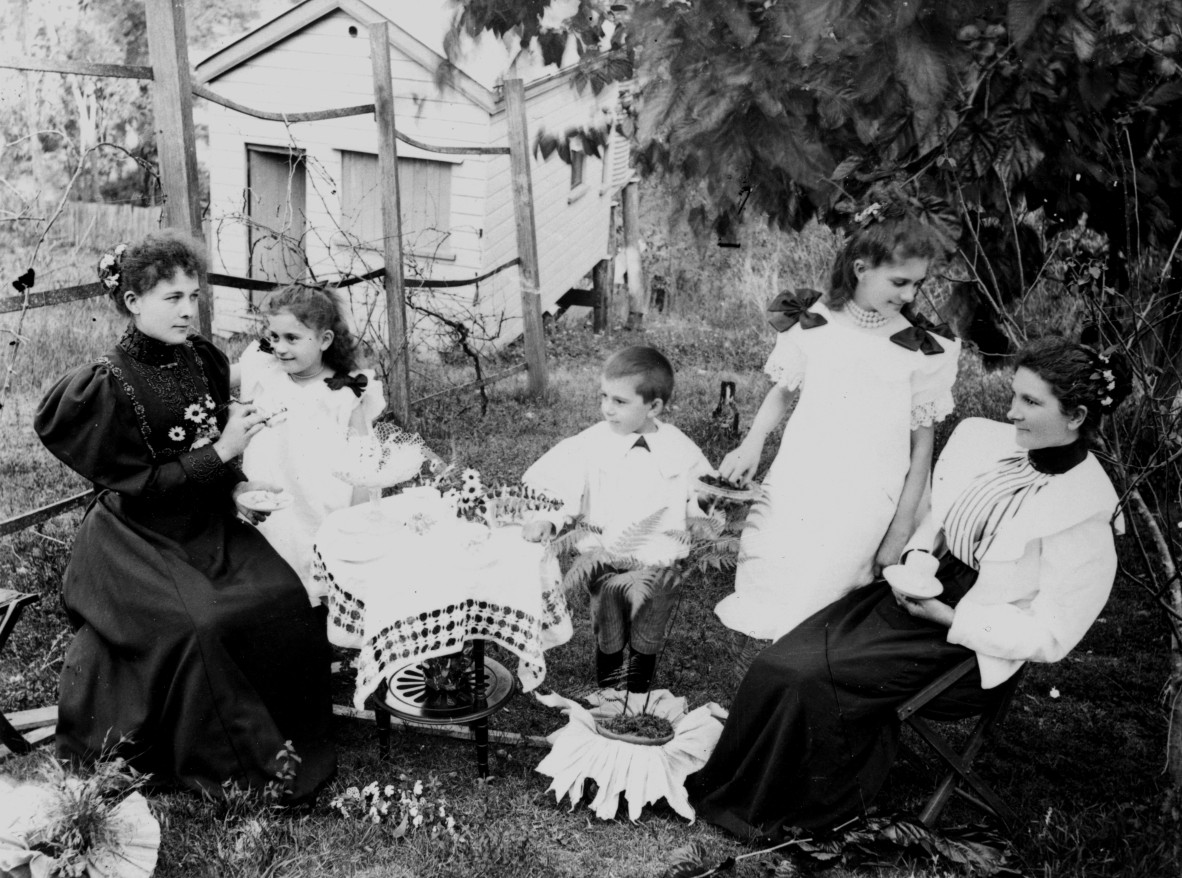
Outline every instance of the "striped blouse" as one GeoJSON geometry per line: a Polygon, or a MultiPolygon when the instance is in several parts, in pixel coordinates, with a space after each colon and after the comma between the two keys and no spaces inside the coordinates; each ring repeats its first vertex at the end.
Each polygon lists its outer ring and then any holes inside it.
{"type": "Polygon", "coordinates": [[[1055,475],[1066,471],[1083,460],[1087,453],[1086,446],[1080,441],[1067,446],[1021,452],[1002,459],[994,468],[978,476],[952,504],[944,522],[943,529],[948,550],[957,558],[974,569],[979,569],[981,560],[985,556],[1002,524],[1017,515],[1024,504],[1037,494],[1055,475]]]}

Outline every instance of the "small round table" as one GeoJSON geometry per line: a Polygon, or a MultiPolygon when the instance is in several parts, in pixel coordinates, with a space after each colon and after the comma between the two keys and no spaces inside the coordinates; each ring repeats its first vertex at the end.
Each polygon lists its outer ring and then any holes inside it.
{"type": "Polygon", "coordinates": [[[544,650],[568,641],[572,632],[557,560],[546,546],[522,540],[520,526],[495,527],[458,522],[436,497],[396,495],[381,500],[384,521],[378,542],[355,539],[362,518],[371,511],[361,505],[329,514],[315,539],[313,574],[322,587],[329,607],[329,640],[339,646],[359,649],[354,707],[374,709],[381,753],[388,753],[391,716],[416,724],[470,724],[476,741],[478,769],[488,775],[487,718],[506,704],[518,691],[532,691],[545,677],[544,650]],[[472,663],[451,688],[441,689],[430,686],[424,662],[453,655],[471,642],[472,663]],[[516,676],[498,662],[485,657],[484,640],[495,641],[519,658],[516,676]]]}
{"type": "Polygon", "coordinates": [[[488,717],[506,705],[521,688],[520,682],[500,663],[485,657],[483,639],[473,639],[471,666],[464,670],[456,690],[440,690],[432,687],[426,677],[424,664],[406,666],[385,679],[371,697],[378,728],[379,754],[384,758],[388,756],[392,715],[407,722],[431,725],[470,724],[473,730],[479,776],[488,777],[488,717]]]}

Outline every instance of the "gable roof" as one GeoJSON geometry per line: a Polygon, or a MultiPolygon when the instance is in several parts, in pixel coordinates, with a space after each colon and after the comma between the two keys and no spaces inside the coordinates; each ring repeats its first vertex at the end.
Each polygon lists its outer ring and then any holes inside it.
{"type": "MultiPolygon", "coordinates": [[[[339,11],[346,13],[364,26],[383,21],[389,22],[390,45],[433,73],[446,60],[443,50],[443,38],[450,16],[443,4],[428,0],[415,4],[399,2],[398,19],[390,9],[396,4],[389,0],[304,0],[204,58],[196,66],[196,83],[207,84],[325,17],[339,11]]],[[[508,53],[498,41],[485,39],[476,45],[458,63],[450,86],[491,113],[496,102],[495,85],[508,64],[508,53]]],[[[545,71],[535,70],[533,75],[545,75],[545,71]]]]}

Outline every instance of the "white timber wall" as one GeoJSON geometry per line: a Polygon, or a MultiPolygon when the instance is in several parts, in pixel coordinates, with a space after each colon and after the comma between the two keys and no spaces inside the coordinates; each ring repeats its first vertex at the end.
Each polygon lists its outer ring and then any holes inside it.
{"type": "MultiPolygon", "coordinates": [[[[372,115],[289,125],[257,119],[216,105],[209,105],[210,213],[214,271],[246,276],[249,270],[246,204],[248,146],[290,147],[304,152],[307,182],[305,251],[313,273],[320,279],[368,272],[383,265],[380,249],[348,247],[341,223],[342,151],[377,154],[377,133],[372,115]]],[[[250,107],[275,112],[305,112],[374,102],[369,43],[365,26],[341,11],[312,25],[209,83],[219,94],[250,107]],[[350,25],[358,30],[357,37],[349,36],[350,25]]],[[[396,119],[399,129],[417,140],[443,146],[483,146],[489,142],[488,113],[454,90],[438,91],[429,71],[392,48],[396,119]]],[[[415,256],[412,271],[443,279],[475,276],[483,263],[481,236],[487,173],[485,164],[508,159],[428,153],[399,142],[399,157],[445,162],[451,169],[449,258],[434,260],[430,265],[415,256]]],[[[215,308],[218,332],[251,331],[255,322],[246,312],[246,292],[219,288],[215,308]]],[[[380,284],[350,287],[356,294],[369,287],[372,296],[380,284]]]]}
{"type": "MultiPolygon", "coordinates": [[[[250,145],[302,150],[307,171],[305,253],[316,280],[363,274],[382,266],[381,250],[350,246],[342,232],[342,152],[377,154],[377,133],[372,115],[290,125],[262,120],[208,103],[209,136],[211,271],[243,276],[249,275],[247,204],[247,149],[250,145]]],[[[338,10],[209,82],[210,89],[249,107],[275,112],[304,112],[373,103],[372,74],[366,25],[338,10]]],[[[518,256],[508,156],[451,156],[419,150],[399,141],[399,158],[446,162],[451,170],[447,258],[426,259],[407,250],[407,278],[468,279],[488,271],[518,256]]],[[[544,310],[582,279],[606,253],[612,192],[601,158],[586,156],[581,187],[571,190],[571,167],[554,153],[546,160],[531,155],[542,299],[544,310]]],[[[424,143],[445,146],[507,146],[504,100],[499,95],[493,115],[455,89],[438,90],[431,70],[391,46],[396,123],[403,133],[424,143]]],[[[445,290],[411,290],[407,293],[446,315],[481,323],[472,334],[495,348],[521,336],[520,273],[512,268],[480,284],[445,290]]],[[[526,84],[527,120],[531,150],[540,129],[558,135],[569,129],[603,124],[616,100],[616,88],[579,94],[570,84],[569,72],[526,84]]],[[[255,331],[257,318],[250,315],[246,291],[215,287],[215,331],[224,334],[255,331]]],[[[348,287],[356,327],[385,327],[380,282],[348,287]]],[[[418,335],[416,347],[432,347],[435,330],[412,314],[407,316],[418,335]]]]}
{"type": "MultiPolygon", "coordinates": [[[[611,85],[595,97],[589,87],[581,95],[570,83],[570,75],[561,75],[526,85],[526,112],[531,152],[531,170],[539,260],[540,289],[543,309],[548,311],[560,297],[582,280],[607,253],[612,192],[603,186],[604,174],[603,157],[585,156],[582,186],[572,189],[571,167],[554,152],[546,160],[532,150],[540,129],[557,136],[572,128],[602,126],[616,100],[616,89],[611,85]]],[[[499,265],[516,254],[516,229],[513,211],[510,169],[506,166],[490,166],[486,224],[485,259],[487,266],[499,265]]],[[[512,283],[512,290],[498,289],[493,294],[503,296],[506,313],[512,316],[512,327],[520,333],[519,275],[507,273],[489,281],[504,279],[498,286],[503,288],[512,283]]],[[[493,137],[498,144],[508,142],[504,103],[499,101],[493,117],[493,137]]]]}

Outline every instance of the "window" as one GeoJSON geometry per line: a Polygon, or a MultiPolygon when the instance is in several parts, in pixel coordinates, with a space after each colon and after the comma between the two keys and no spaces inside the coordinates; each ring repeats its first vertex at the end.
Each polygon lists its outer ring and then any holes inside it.
{"type": "MultiPolygon", "coordinates": [[[[399,157],[398,166],[403,244],[404,252],[420,256],[443,258],[451,258],[450,241],[451,163],[399,157]]],[[[352,244],[380,251],[382,247],[381,198],[379,183],[378,155],[342,150],[341,226],[352,244]]]]}
{"type": "Polygon", "coordinates": [[[585,153],[580,149],[572,148],[570,152],[571,164],[571,181],[570,188],[573,191],[583,186],[584,180],[585,153]]]}
{"type": "MultiPolygon", "coordinates": [[[[302,279],[305,271],[304,247],[306,196],[305,162],[302,152],[280,147],[247,145],[247,170],[248,188],[247,211],[250,221],[247,228],[250,261],[249,276],[282,284],[302,279]]],[[[254,304],[253,292],[249,303],[254,304]]]]}

